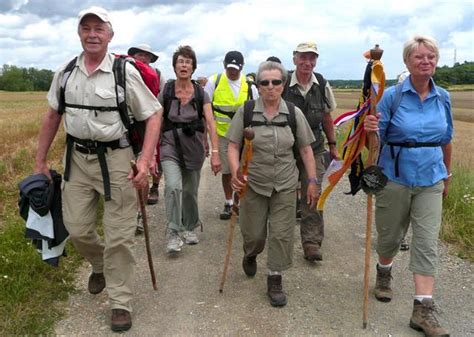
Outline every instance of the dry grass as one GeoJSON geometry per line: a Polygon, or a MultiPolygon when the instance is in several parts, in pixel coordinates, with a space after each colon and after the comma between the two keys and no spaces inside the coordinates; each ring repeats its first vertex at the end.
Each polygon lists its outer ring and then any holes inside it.
{"type": "MultiPolygon", "coordinates": [[[[474,91],[456,91],[450,93],[451,95],[455,122],[454,120],[455,135],[453,142],[453,162],[463,167],[470,168],[474,167],[474,144],[471,140],[474,134],[474,91]]],[[[359,98],[360,92],[355,90],[351,91],[345,90],[335,90],[335,95],[338,107],[333,117],[345,112],[353,110],[357,104],[359,98]]]]}

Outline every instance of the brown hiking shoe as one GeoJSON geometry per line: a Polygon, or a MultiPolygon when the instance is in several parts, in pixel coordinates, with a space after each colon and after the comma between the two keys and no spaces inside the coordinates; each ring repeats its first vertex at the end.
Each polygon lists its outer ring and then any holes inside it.
{"type": "Polygon", "coordinates": [[[111,326],[112,331],[117,332],[126,331],[130,329],[132,325],[132,323],[131,316],[129,312],[123,309],[112,309],[111,326]]]}
{"type": "Polygon", "coordinates": [[[323,259],[322,254],[318,245],[312,244],[304,244],[303,246],[304,254],[304,258],[309,261],[322,261],[323,259]]]}
{"type": "Polygon", "coordinates": [[[270,304],[275,307],[279,307],[284,306],[287,304],[287,299],[282,289],[282,276],[280,275],[268,275],[267,280],[267,293],[270,299],[270,304]]]}
{"type": "Polygon", "coordinates": [[[416,330],[424,332],[425,336],[450,337],[449,332],[440,325],[435,314],[436,309],[434,303],[432,299],[425,298],[422,302],[415,300],[414,305],[412,316],[410,320],[410,327],[416,330]]]}
{"type": "Polygon", "coordinates": [[[91,273],[88,283],[88,291],[92,294],[99,294],[104,289],[106,284],[104,274],[102,273],[91,273]]]}
{"type": "Polygon", "coordinates": [[[257,271],[257,267],[256,256],[246,257],[244,256],[243,260],[242,265],[244,271],[247,276],[251,277],[255,276],[257,271]]]}
{"type": "Polygon", "coordinates": [[[377,271],[376,282],[374,292],[376,299],[382,302],[390,302],[392,298],[393,294],[391,287],[391,280],[392,278],[391,273],[391,269],[380,269],[378,263],[376,267],[377,271]]]}

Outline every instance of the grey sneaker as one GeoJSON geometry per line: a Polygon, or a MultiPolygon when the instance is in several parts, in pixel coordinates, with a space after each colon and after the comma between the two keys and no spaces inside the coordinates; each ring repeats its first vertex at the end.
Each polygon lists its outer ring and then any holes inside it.
{"type": "Polygon", "coordinates": [[[183,242],[176,231],[172,230],[170,230],[168,234],[167,243],[167,252],[169,253],[180,252],[183,245],[183,242]]]}
{"type": "Polygon", "coordinates": [[[137,212],[137,224],[136,228],[135,235],[139,235],[143,234],[144,230],[143,224],[143,220],[141,212],[137,212]]]}
{"type": "Polygon", "coordinates": [[[376,282],[374,292],[376,299],[382,302],[390,302],[392,298],[393,294],[391,287],[391,282],[392,278],[391,273],[391,269],[385,269],[379,268],[378,263],[376,267],[377,271],[376,282]]]}
{"type": "Polygon", "coordinates": [[[186,244],[191,245],[193,245],[199,243],[199,239],[197,235],[194,231],[184,231],[182,234],[182,238],[186,244]]]}
{"type": "Polygon", "coordinates": [[[425,298],[422,302],[414,299],[414,304],[412,316],[410,320],[410,327],[416,330],[421,331],[427,336],[438,336],[449,337],[449,332],[441,326],[435,314],[436,310],[435,305],[432,299],[425,298]]]}

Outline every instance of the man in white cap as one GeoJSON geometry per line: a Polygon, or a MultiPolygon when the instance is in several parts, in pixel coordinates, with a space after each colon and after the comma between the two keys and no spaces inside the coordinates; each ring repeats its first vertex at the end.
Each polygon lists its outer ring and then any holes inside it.
{"type": "Polygon", "coordinates": [[[321,190],[321,182],[327,166],[326,150],[322,133],[324,131],[330,155],[334,159],[339,159],[339,154],[336,147],[336,140],[331,113],[337,107],[331,87],[321,74],[313,72],[319,55],[316,43],[312,42],[299,43],[293,53],[293,61],[296,67],[295,72],[290,72],[289,77],[282,97],[286,100],[291,102],[301,109],[306,117],[316,139],[312,146],[316,164],[317,179],[308,180],[308,175],[301,160],[297,157],[297,164],[300,172],[301,192],[301,200],[300,204],[301,212],[300,233],[304,254],[304,258],[310,261],[322,261],[321,247],[324,236],[324,228],[323,213],[318,211],[314,208],[309,208],[306,199],[308,184],[316,184],[320,194],[321,190]]]}
{"type": "MultiPolygon", "coordinates": [[[[133,47],[129,48],[127,54],[147,65],[155,71],[157,76],[158,84],[159,88],[158,95],[162,90],[165,80],[158,68],[152,68],[150,64],[156,62],[159,57],[156,53],[152,51],[151,47],[147,44],[143,43],[133,47]]],[[[153,205],[157,203],[159,199],[159,193],[158,189],[162,173],[160,162],[159,141],[156,148],[156,155],[155,155],[157,166],[157,170],[152,175],[152,185],[149,191],[147,202],[148,205],[153,205]]],[[[143,227],[142,218],[139,211],[137,218],[137,229],[136,231],[138,235],[143,232],[143,227]]]]}
{"type": "Polygon", "coordinates": [[[231,209],[233,202],[232,198],[231,175],[227,157],[227,149],[229,141],[225,137],[233,116],[239,107],[245,103],[246,100],[258,98],[258,92],[256,87],[248,82],[245,75],[241,74],[244,64],[244,56],[238,51],[229,51],[225,56],[223,64],[224,64],[225,72],[211,76],[205,86],[205,90],[211,98],[214,115],[216,122],[216,128],[219,140],[219,150],[213,148],[212,152],[219,152],[222,167],[221,171],[222,175],[222,184],[226,201],[225,200],[224,208],[220,215],[220,219],[227,220],[231,217],[231,209]]]}
{"type": "Polygon", "coordinates": [[[108,12],[104,8],[92,7],[79,13],[78,34],[84,51],[72,62],[59,68],[55,75],[47,96],[49,105],[39,136],[34,172],[50,176],[47,161],[47,154],[64,116],[64,126],[67,136],[62,201],[64,223],[77,250],[92,266],[92,273],[89,278],[88,289],[91,294],[99,294],[106,286],[112,311],[111,324],[112,331],[127,331],[131,326],[132,278],[134,274],[134,259],[132,249],[134,243],[136,194],[134,187],[143,188],[147,183],[147,174],[159,134],[162,115],[161,105],[146,87],[138,71],[127,63],[125,68],[126,90],[126,101],[135,120],[146,120],[146,134],[141,154],[137,162],[138,174],[134,175],[129,162],[135,158],[127,136],[127,130],[122,122],[117,106],[116,85],[112,69],[115,57],[107,51],[114,34],[108,12]],[[104,243],[96,232],[96,217],[98,202],[100,195],[105,197],[103,217],[104,243]],[[69,74],[63,74],[72,63],[73,67],[69,74]],[[66,84],[62,83],[66,75],[66,84]]]}

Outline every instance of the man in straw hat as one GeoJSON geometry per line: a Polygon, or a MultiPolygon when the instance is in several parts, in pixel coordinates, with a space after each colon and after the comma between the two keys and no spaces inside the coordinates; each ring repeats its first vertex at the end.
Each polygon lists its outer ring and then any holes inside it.
{"type": "Polygon", "coordinates": [[[309,261],[322,261],[321,247],[324,236],[324,227],[323,214],[314,208],[309,208],[306,200],[307,188],[309,184],[316,184],[321,193],[321,182],[327,166],[326,150],[322,133],[324,131],[331,158],[340,158],[336,146],[336,140],[331,113],[337,107],[331,87],[321,74],[314,72],[319,54],[316,43],[312,42],[304,42],[297,45],[293,53],[293,61],[296,67],[295,72],[290,72],[288,80],[282,97],[291,102],[301,109],[306,117],[316,139],[312,146],[316,164],[317,179],[310,182],[302,162],[299,158],[297,162],[300,173],[301,191],[301,214],[300,233],[305,258],[309,261]]]}

